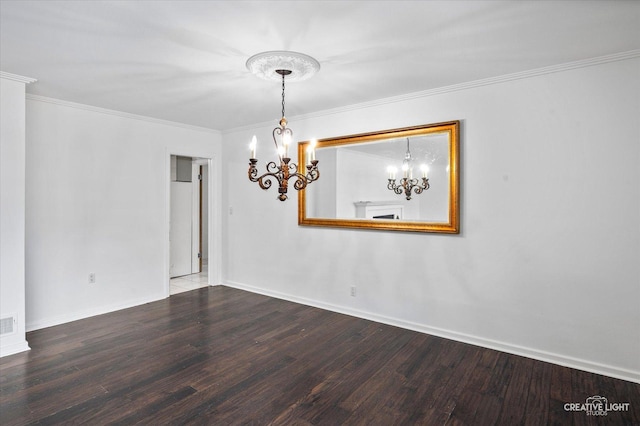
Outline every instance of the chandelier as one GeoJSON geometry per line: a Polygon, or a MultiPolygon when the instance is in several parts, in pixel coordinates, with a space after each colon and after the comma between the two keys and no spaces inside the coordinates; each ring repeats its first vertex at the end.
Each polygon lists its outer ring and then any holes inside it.
{"type": "Polygon", "coordinates": [[[266,166],[266,173],[258,176],[256,148],[257,144],[257,137],[253,136],[250,146],[251,153],[249,163],[248,176],[250,181],[257,182],[263,190],[268,190],[272,185],[272,180],[277,181],[279,194],[278,199],[284,202],[288,198],[287,193],[290,179],[294,179],[292,187],[296,190],[304,189],[309,184],[317,180],[320,176],[313,148],[308,152],[305,166],[300,166],[292,162],[289,153],[289,148],[293,141],[293,131],[287,126],[288,122],[285,116],[285,77],[290,77],[290,81],[305,80],[319,70],[319,63],[309,56],[294,52],[275,51],[262,53],[252,56],[246,63],[247,68],[256,75],[266,80],[281,79],[282,85],[282,112],[278,127],[273,128],[272,135],[278,157],[277,161],[270,161],[266,166]]]}
{"type": "Polygon", "coordinates": [[[404,193],[406,200],[411,200],[411,195],[412,191],[416,194],[421,194],[424,190],[428,190],[430,186],[427,176],[428,168],[426,164],[421,164],[422,177],[421,179],[413,178],[413,159],[410,151],[409,138],[407,138],[407,149],[402,164],[403,178],[400,179],[399,183],[396,183],[396,177],[397,169],[391,165],[387,169],[389,175],[387,188],[400,195],[404,193]]]}

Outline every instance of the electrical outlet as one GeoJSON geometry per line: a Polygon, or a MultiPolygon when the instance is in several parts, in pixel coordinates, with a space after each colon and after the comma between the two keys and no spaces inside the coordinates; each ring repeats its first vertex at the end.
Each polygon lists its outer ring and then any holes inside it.
{"type": "Polygon", "coordinates": [[[356,288],[355,286],[351,286],[350,289],[350,295],[353,297],[357,296],[356,295],[356,288]]]}
{"type": "Polygon", "coordinates": [[[96,278],[95,273],[91,272],[90,274],[89,272],[89,280],[88,278],[89,283],[94,283],[96,282],[96,278]]]}

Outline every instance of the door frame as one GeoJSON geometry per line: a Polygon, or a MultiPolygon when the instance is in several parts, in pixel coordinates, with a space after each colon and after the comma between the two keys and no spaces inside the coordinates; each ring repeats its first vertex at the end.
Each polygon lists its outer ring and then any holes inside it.
{"type": "Polygon", "coordinates": [[[221,263],[221,221],[220,212],[221,188],[216,178],[220,171],[219,159],[208,153],[178,150],[167,148],[165,152],[165,195],[164,200],[165,208],[163,244],[164,248],[164,297],[170,297],[170,244],[169,240],[170,226],[170,194],[171,172],[171,155],[191,157],[206,163],[208,169],[207,178],[208,187],[207,198],[208,231],[207,240],[209,249],[208,264],[208,286],[219,285],[221,281],[220,267],[221,263]]]}
{"type": "Polygon", "coordinates": [[[198,273],[202,272],[202,241],[203,237],[202,232],[202,213],[203,209],[202,202],[202,182],[201,178],[202,172],[202,164],[196,159],[192,158],[191,170],[192,180],[192,198],[191,203],[192,207],[191,212],[192,222],[191,233],[192,237],[191,252],[191,272],[197,269],[198,273]]]}

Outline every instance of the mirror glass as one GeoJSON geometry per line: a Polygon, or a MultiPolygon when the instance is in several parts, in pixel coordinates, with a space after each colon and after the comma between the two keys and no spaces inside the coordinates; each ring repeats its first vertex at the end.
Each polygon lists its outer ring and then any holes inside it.
{"type": "MultiPolygon", "coordinates": [[[[408,231],[458,233],[458,156],[459,144],[458,137],[459,121],[455,121],[320,140],[316,146],[315,153],[321,177],[299,193],[299,225],[342,227],[408,231]]],[[[310,142],[299,143],[298,157],[300,162],[308,160],[307,150],[310,142]]]]}

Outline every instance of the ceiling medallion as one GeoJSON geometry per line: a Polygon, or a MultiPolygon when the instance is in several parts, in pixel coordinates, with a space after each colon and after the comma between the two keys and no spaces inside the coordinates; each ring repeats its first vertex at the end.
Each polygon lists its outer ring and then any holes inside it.
{"type": "Polygon", "coordinates": [[[254,74],[262,79],[279,81],[281,77],[277,70],[287,70],[292,72],[286,76],[289,82],[305,80],[313,76],[320,68],[319,62],[310,56],[301,53],[288,51],[269,51],[254,55],[247,60],[246,65],[247,69],[254,74]]]}

